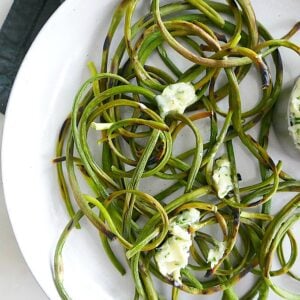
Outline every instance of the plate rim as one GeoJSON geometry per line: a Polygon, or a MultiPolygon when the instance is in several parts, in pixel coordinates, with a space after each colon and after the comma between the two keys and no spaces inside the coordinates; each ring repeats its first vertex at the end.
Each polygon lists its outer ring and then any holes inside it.
{"type": "MultiPolygon", "coordinates": [[[[23,249],[24,248],[20,242],[19,234],[21,234],[17,228],[19,227],[14,220],[13,213],[9,203],[8,196],[7,196],[9,188],[5,183],[7,179],[7,172],[4,161],[7,155],[7,149],[6,145],[9,139],[9,126],[11,122],[13,115],[12,111],[14,106],[15,99],[14,94],[18,87],[18,82],[22,79],[24,67],[28,60],[30,60],[31,53],[40,43],[41,38],[43,37],[48,27],[52,26],[52,25],[58,17],[59,14],[63,11],[67,9],[72,8],[75,2],[71,1],[63,1],[60,5],[47,20],[40,30],[27,51],[25,55],[19,68],[12,87],[9,97],[5,113],[3,128],[0,161],[1,159],[1,173],[3,190],[4,202],[7,212],[10,224],[18,247],[29,271],[32,277],[48,299],[50,299],[50,292],[46,286],[39,280],[38,275],[34,272],[28,257],[23,249]]],[[[57,291],[55,291],[58,297],[59,296],[57,291]]]]}

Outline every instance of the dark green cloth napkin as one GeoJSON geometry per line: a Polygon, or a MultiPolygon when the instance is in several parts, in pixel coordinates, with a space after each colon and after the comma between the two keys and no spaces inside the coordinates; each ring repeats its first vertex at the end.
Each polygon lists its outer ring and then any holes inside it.
{"type": "Polygon", "coordinates": [[[0,34],[0,112],[5,113],[6,106],[13,83],[21,63],[28,49],[41,28],[51,15],[61,3],[61,0],[15,0],[1,29],[0,34]]]}

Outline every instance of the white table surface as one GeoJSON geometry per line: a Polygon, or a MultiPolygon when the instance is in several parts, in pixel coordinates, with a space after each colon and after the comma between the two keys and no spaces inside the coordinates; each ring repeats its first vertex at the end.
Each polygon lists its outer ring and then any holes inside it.
{"type": "MultiPolygon", "coordinates": [[[[8,216],[4,200],[1,173],[0,174],[0,298],[4,300],[19,300],[23,299],[38,300],[46,300],[48,298],[39,286],[26,264],[15,239],[11,225],[8,216]]],[[[13,1],[14,0],[0,0],[0,29],[13,1]]],[[[0,113],[0,145],[1,147],[3,125],[4,121],[4,116],[0,113]]]]}

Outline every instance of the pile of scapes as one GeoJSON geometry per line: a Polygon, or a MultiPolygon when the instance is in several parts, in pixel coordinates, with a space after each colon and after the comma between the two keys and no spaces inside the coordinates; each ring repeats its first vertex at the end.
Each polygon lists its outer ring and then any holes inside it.
{"type": "Polygon", "coordinates": [[[160,5],[159,0],[144,1],[143,5],[150,6],[148,13],[133,23],[137,0],[123,0],[115,10],[103,47],[102,60],[99,74],[93,63],[89,65],[92,76],[80,89],[75,99],[72,111],[62,126],[57,145],[56,162],[60,188],[71,220],[60,237],[55,254],[55,282],[62,299],[70,298],[63,286],[62,262],[62,249],[67,236],[74,227],[79,227],[80,219],[85,216],[99,231],[103,247],[115,267],[123,274],[125,270],[111,248],[111,241],[116,238],[125,251],[135,284],[135,299],[159,299],[152,277],[172,286],[172,299],[177,299],[179,290],[193,294],[209,294],[223,290],[223,299],[238,299],[232,287],[250,271],[255,275],[255,285],[241,299],[253,299],[258,293],[261,299],[266,299],[270,288],[285,299],[300,299],[300,295],[296,295],[273,284],[273,277],[285,274],[299,280],[290,270],[297,258],[297,246],[291,227],[299,218],[300,194],[291,199],[275,216],[270,212],[271,197],[280,192],[300,192],[300,183],[283,171],[281,162],[275,163],[267,153],[268,140],[272,111],[282,88],[282,64],[278,48],[286,47],[300,54],[300,48],[289,40],[299,27],[298,23],[282,39],[273,39],[266,29],[257,22],[249,0],[228,0],[226,4],[199,0],[190,0],[160,5]],[[236,166],[234,140],[239,140],[253,157],[253,164],[259,164],[262,179],[254,185],[239,187],[239,175],[236,166]],[[239,85],[254,64],[262,87],[261,98],[247,111],[242,111],[239,85]],[[183,127],[190,128],[195,138],[191,141],[190,150],[174,156],[173,145],[183,127]],[[144,178],[150,178],[153,185],[169,186],[152,196],[140,188],[144,178]],[[209,140],[204,144],[201,131],[193,122],[206,117],[210,124],[209,140]],[[98,151],[96,156],[92,154],[88,133],[99,129],[98,151]],[[174,51],[188,62],[189,67],[182,71],[170,55],[174,51]],[[292,250],[288,259],[283,256],[283,241],[286,237],[289,241],[292,250]],[[223,239],[218,241],[206,228],[218,226],[223,239]],[[83,177],[92,190],[90,194],[83,193],[78,176],[83,177]],[[272,270],[272,260],[276,253],[282,267],[272,270]],[[227,75],[224,86],[217,87],[216,83],[222,73],[227,75]],[[255,140],[247,131],[257,126],[259,139],[255,140]],[[159,56],[161,63],[151,65],[148,59],[155,54],[159,56]],[[125,21],[122,39],[114,34],[125,21]],[[265,61],[268,56],[275,74],[271,78],[269,68],[265,61]],[[228,102],[226,111],[219,106],[220,99],[228,102]],[[72,203],[73,197],[81,210],[75,212],[72,203]],[[113,51],[110,46],[113,40],[118,45],[113,51]],[[256,213],[248,209],[256,207],[256,213]],[[237,238],[242,245],[237,247],[237,238]],[[102,162],[96,161],[100,155],[102,162]]]}

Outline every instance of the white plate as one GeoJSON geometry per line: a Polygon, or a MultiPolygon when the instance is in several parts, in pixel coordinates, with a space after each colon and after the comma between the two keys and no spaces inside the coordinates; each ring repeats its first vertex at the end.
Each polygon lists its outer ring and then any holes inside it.
{"type": "MultiPolygon", "coordinates": [[[[117,1],[105,0],[69,0],[63,4],[47,23],[33,44],[24,61],[16,79],[7,110],[3,141],[2,156],[3,180],[7,206],[14,231],[23,254],[30,268],[43,289],[51,299],[59,299],[52,280],[52,263],[53,251],[60,233],[68,219],[58,191],[55,169],[51,161],[54,155],[55,142],[60,125],[71,108],[74,95],[80,85],[88,76],[86,65],[88,60],[100,61],[101,47],[112,11],[117,1]]],[[[129,275],[122,277],[112,268],[103,252],[95,230],[85,223],[83,229],[72,234],[64,252],[66,259],[65,277],[67,289],[74,300],[93,299],[132,299],[133,285],[129,275]]],[[[286,33],[299,18],[300,2],[295,0],[281,1],[266,1],[252,0],[257,16],[275,36],[279,37],[286,33]]],[[[271,135],[272,152],[275,159],[283,158],[287,172],[299,175],[300,164],[289,159],[283,152],[275,137],[271,135]]],[[[285,62],[285,83],[299,75],[300,65],[299,58],[289,51],[283,51],[285,62]]],[[[241,153],[241,167],[245,155],[241,153]]],[[[218,299],[220,294],[211,298],[218,299]]]]}

